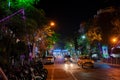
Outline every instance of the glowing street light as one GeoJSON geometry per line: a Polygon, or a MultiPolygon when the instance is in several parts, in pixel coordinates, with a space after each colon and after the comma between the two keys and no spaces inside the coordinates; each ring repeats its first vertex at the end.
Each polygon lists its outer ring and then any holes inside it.
{"type": "Polygon", "coordinates": [[[50,22],[50,26],[55,26],[55,24],[52,20],[52,22],[50,22]]]}
{"type": "Polygon", "coordinates": [[[117,41],[117,38],[113,38],[112,41],[114,43],[118,42],[117,41]]]}
{"type": "Polygon", "coordinates": [[[83,40],[84,39],[87,37],[84,35],[81,36],[83,40]]]}
{"type": "Polygon", "coordinates": [[[111,43],[112,41],[111,46],[113,47],[118,43],[118,39],[115,37],[111,39],[111,43]]]}
{"type": "Polygon", "coordinates": [[[113,42],[116,42],[116,39],[113,39],[113,42]]]}

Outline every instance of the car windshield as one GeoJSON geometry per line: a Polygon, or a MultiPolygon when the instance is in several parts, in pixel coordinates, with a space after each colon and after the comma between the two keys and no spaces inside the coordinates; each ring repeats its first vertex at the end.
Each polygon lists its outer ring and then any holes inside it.
{"type": "Polygon", "coordinates": [[[66,58],[70,58],[70,55],[65,55],[64,57],[66,58]]]}
{"type": "Polygon", "coordinates": [[[54,57],[50,56],[45,57],[51,59],[54,57]]]}
{"type": "Polygon", "coordinates": [[[79,59],[91,59],[88,57],[79,57],[79,59]]]}

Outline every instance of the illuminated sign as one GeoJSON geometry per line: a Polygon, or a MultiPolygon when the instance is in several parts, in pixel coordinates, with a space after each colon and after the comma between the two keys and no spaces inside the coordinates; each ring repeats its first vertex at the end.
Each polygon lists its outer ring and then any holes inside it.
{"type": "Polygon", "coordinates": [[[106,46],[102,46],[103,57],[105,58],[109,58],[108,49],[108,47],[106,46]]]}

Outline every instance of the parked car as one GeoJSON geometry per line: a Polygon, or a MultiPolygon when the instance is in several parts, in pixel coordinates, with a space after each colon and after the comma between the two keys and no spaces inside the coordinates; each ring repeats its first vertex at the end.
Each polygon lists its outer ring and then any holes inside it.
{"type": "Polygon", "coordinates": [[[55,57],[53,56],[46,56],[43,61],[44,64],[50,63],[54,64],[55,60],[55,57]]]}
{"type": "Polygon", "coordinates": [[[77,64],[80,66],[82,66],[82,68],[92,68],[94,65],[94,60],[93,60],[86,56],[81,56],[83,57],[79,57],[77,61],[77,64]]]}

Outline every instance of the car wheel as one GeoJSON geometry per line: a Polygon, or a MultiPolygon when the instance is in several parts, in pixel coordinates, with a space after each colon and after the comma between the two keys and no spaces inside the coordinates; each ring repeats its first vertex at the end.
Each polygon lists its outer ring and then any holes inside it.
{"type": "Polygon", "coordinates": [[[80,63],[77,63],[79,67],[80,65],[81,67],[80,63]]]}
{"type": "Polygon", "coordinates": [[[89,62],[86,62],[82,64],[82,68],[84,69],[93,68],[94,67],[93,63],[89,62]]]}

